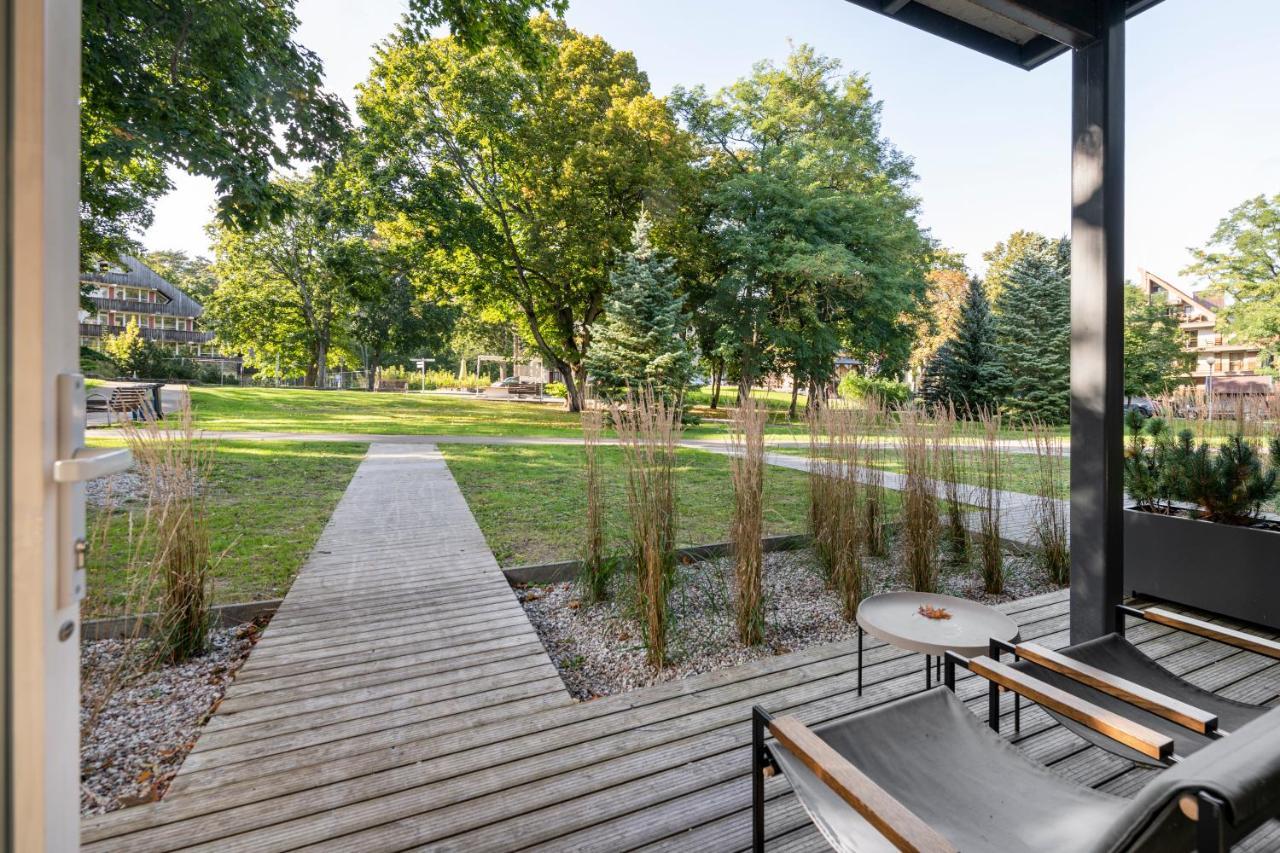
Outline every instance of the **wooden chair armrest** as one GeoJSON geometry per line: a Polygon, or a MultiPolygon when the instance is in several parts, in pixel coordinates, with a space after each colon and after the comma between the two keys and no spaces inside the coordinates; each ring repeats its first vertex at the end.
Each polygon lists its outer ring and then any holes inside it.
{"type": "Polygon", "coordinates": [[[1021,658],[1119,699],[1158,716],[1202,734],[1207,734],[1217,729],[1219,719],[1215,715],[1136,683],[1083,663],[1035,643],[1026,643],[1015,646],[1015,653],[1021,658]]]}
{"type": "Polygon", "coordinates": [[[798,758],[821,780],[901,851],[919,851],[923,853],[954,853],[955,847],[936,831],[836,751],[795,717],[787,716],[773,719],[768,726],[771,733],[784,747],[798,758]]]}
{"type": "Polygon", "coordinates": [[[1167,760],[1173,751],[1174,742],[1171,738],[1077,697],[1061,689],[986,656],[970,659],[968,669],[998,685],[1026,697],[1048,709],[1063,715],[1148,756],[1162,761],[1167,760]]]}
{"type": "Polygon", "coordinates": [[[1158,607],[1141,610],[1144,619],[1221,642],[1226,644],[1280,660],[1280,643],[1261,637],[1178,614],[1158,607]]]}

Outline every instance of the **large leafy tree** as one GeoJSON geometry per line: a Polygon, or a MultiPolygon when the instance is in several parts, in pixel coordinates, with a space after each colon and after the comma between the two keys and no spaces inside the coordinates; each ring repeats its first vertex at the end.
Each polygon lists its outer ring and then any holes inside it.
{"type": "Polygon", "coordinates": [[[1243,202],[1222,219],[1204,247],[1192,250],[1195,262],[1183,272],[1200,276],[1214,288],[1229,295],[1232,299],[1224,311],[1228,326],[1238,339],[1259,343],[1264,349],[1264,364],[1274,372],[1280,357],[1280,193],[1269,197],[1261,195],[1243,202]]]}
{"type": "Polygon", "coordinates": [[[1069,419],[1070,390],[1070,292],[1069,241],[1064,238],[1021,253],[1008,269],[1002,291],[996,303],[997,343],[1001,373],[997,384],[1005,406],[1012,414],[1033,417],[1049,423],[1063,423],[1069,419]]]}
{"type": "Polygon", "coordinates": [[[675,91],[671,97],[680,118],[700,142],[699,165],[706,176],[702,225],[714,259],[702,265],[715,285],[704,288],[693,309],[708,313],[715,331],[715,357],[725,360],[743,395],[767,372],[788,371],[817,398],[833,377],[835,355],[845,349],[864,363],[889,372],[905,367],[914,331],[911,319],[921,311],[928,244],[915,219],[918,204],[907,190],[914,179],[911,163],[880,134],[880,107],[863,75],[840,75],[838,63],[800,45],[781,67],[761,62],[750,75],[712,97],[700,89],[675,91]]]}
{"type": "Polygon", "coordinates": [[[439,252],[448,287],[457,298],[481,306],[508,305],[518,312],[539,352],[565,376],[570,410],[580,408],[592,325],[602,314],[617,250],[628,248],[632,225],[643,201],[664,191],[668,172],[683,159],[678,131],[661,101],[654,97],[632,54],[616,51],[600,38],[583,35],[543,15],[532,22],[532,31],[543,47],[545,61],[528,64],[499,46],[472,52],[454,38],[421,39],[403,30],[382,47],[369,81],[360,89],[359,106],[382,207],[417,230],[417,244],[439,252]]]}
{"type": "Polygon", "coordinates": [[[331,355],[351,306],[350,275],[350,243],[364,238],[343,228],[342,193],[320,175],[276,180],[272,190],[288,198],[286,215],[251,232],[220,223],[211,228],[215,241],[215,272],[221,283],[206,308],[219,340],[228,350],[245,352],[246,364],[272,372],[278,363],[284,376],[304,375],[307,385],[324,384],[331,355]]]}
{"type": "Polygon", "coordinates": [[[925,372],[924,395],[931,402],[952,404],[964,414],[972,414],[997,406],[999,402],[998,386],[1001,372],[996,342],[996,326],[982,281],[975,277],[968,280],[963,303],[957,313],[953,336],[941,345],[929,362],[925,372]]]}
{"type": "Polygon", "coordinates": [[[689,376],[691,354],[683,336],[685,331],[683,300],[677,293],[677,281],[672,269],[674,261],[657,255],[650,239],[650,221],[643,213],[636,225],[632,247],[612,273],[612,289],[605,315],[592,330],[593,344],[586,361],[588,370],[604,394],[614,397],[626,391],[649,389],[671,403],[681,400],[689,376]]]}
{"type": "MultiPolygon", "coordinates": [[[[275,169],[300,161],[323,161],[335,156],[347,126],[346,109],[337,97],[323,90],[322,64],[315,54],[293,40],[298,23],[293,0],[84,0],[82,7],[81,170],[81,245],[84,258],[138,251],[133,239],[152,222],[152,202],[173,187],[166,173],[172,167],[215,180],[219,221],[228,226],[253,227],[280,217],[290,199],[270,182],[275,169]]],[[[519,56],[533,58],[536,40],[528,28],[528,15],[535,10],[564,11],[565,0],[411,0],[405,26],[415,33],[446,27],[472,50],[490,42],[511,46],[519,56]]]]}
{"type": "Polygon", "coordinates": [[[1183,335],[1178,322],[1162,304],[1153,301],[1136,286],[1125,286],[1124,364],[1125,397],[1156,395],[1166,393],[1194,368],[1195,355],[1186,351],[1183,345],[1183,335]]]}
{"type": "Polygon", "coordinates": [[[313,53],[292,40],[298,24],[292,0],[268,3],[242,0],[84,0],[82,22],[81,151],[81,253],[109,257],[134,249],[132,238],[152,221],[151,203],[172,187],[165,171],[171,166],[216,180],[219,220],[226,226],[253,227],[280,215],[289,198],[270,182],[273,169],[295,160],[321,160],[333,155],[347,125],[346,111],[339,98],[324,91],[321,63],[313,53]]]}
{"type": "Polygon", "coordinates": [[[943,344],[955,336],[962,313],[970,294],[971,279],[960,256],[951,252],[941,250],[935,253],[931,267],[926,276],[928,312],[917,325],[916,338],[911,357],[911,368],[921,370],[930,362],[943,344]]]}

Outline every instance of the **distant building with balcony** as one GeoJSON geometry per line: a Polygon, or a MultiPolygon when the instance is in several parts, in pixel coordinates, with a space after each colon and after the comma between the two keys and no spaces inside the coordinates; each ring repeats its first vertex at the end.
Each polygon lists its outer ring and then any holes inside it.
{"type": "Polygon", "coordinates": [[[114,265],[103,262],[96,271],[81,274],[80,278],[96,311],[80,311],[79,330],[80,345],[101,351],[105,336],[120,334],[132,322],[136,322],[143,337],[173,354],[205,363],[218,363],[225,371],[238,361],[224,357],[213,342],[213,333],[200,328],[199,319],[203,313],[203,306],[136,258],[124,256],[114,265]]]}
{"type": "Polygon", "coordinates": [[[1224,306],[1220,296],[1191,293],[1148,271],[1139,269],[1142,291],[1153,301],[1163,299],[1170,313],[1177,318],[1185,340],[1185,349],[1196,356],[1195,369],[1189,377],[1198,390],[1212,389],[1215,394],[1230,393],[1269,393],[1273,387],[1272,377],[1261,373],[1261,348],[1255,344],[1238,341],[1224,330],[1218,314],[1224,306]]]}

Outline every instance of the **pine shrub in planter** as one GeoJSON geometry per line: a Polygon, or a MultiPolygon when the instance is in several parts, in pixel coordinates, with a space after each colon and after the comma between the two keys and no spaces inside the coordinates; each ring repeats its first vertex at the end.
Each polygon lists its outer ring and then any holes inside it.
{"type": "Polygon", "coordinates": [[[1125,589],[1280,630],[1280,520],[1262,511],[1280,492],[1280,438],[1272,438],[1265,463],[1257,447],[1237,432],[1216,449],[1203,442],[1197,445],[1191,431],[1183,431],[1174,440],[1161,419],[1145,421],[1134,412],[1127,421],[1129,440],[1125,463],[1126,488],[1132,502],[1125,519],[1125,589]]]}

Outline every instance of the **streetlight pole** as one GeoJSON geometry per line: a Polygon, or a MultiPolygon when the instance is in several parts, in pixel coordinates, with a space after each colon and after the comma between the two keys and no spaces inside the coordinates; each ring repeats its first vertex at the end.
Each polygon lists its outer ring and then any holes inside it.
{"type": "Polygon", "coordinates": [[[1206,380],[1206,392],[1208,412],[1208,420],[1212,423],[1214,415],[1213,371],[1216,361],[1216,357],[1211,355],[1205,360],[1209,371],[1206,380]]]}

